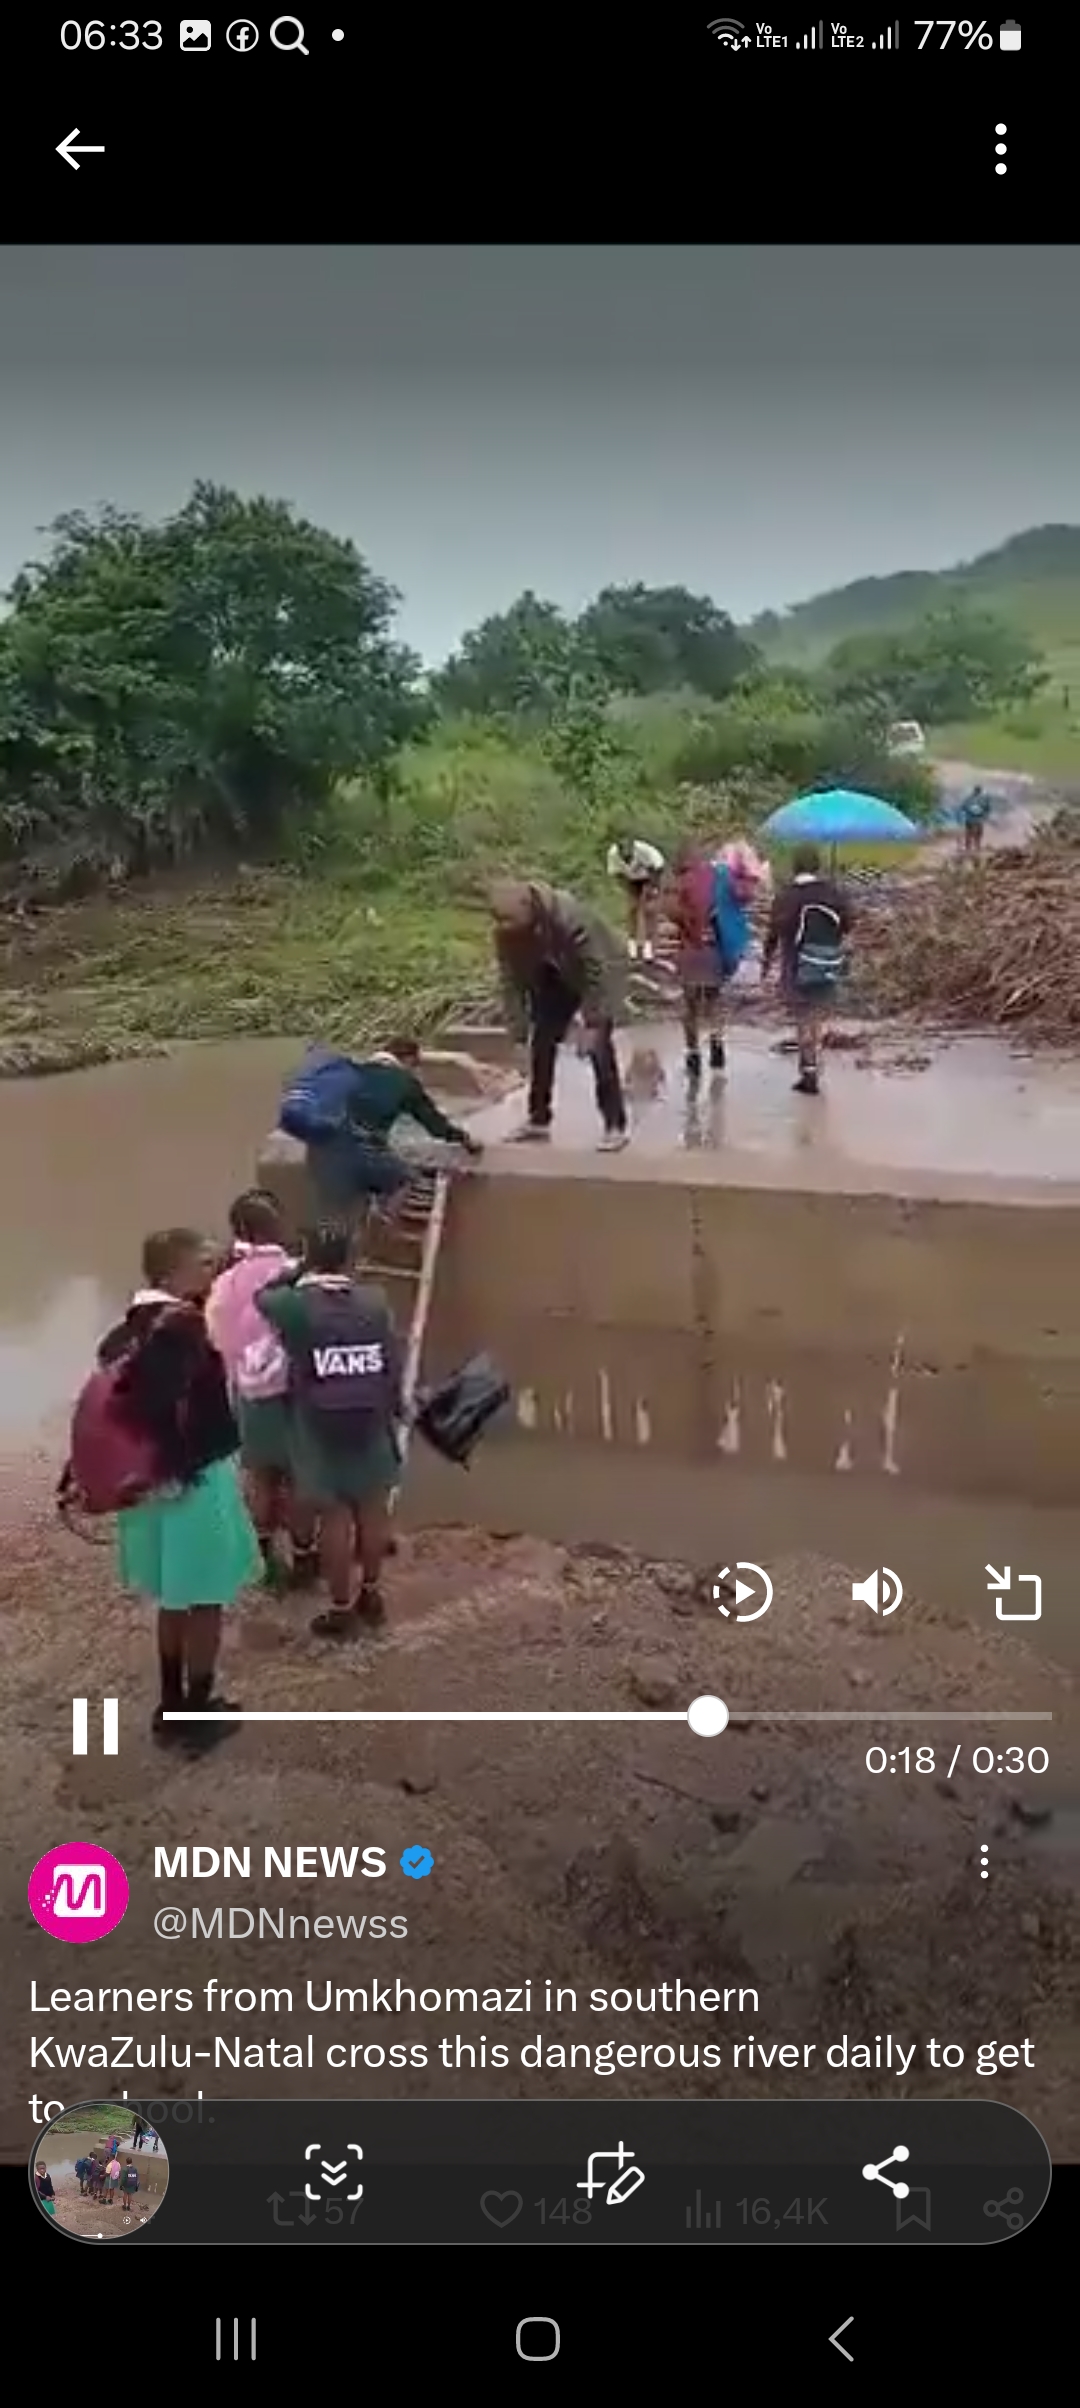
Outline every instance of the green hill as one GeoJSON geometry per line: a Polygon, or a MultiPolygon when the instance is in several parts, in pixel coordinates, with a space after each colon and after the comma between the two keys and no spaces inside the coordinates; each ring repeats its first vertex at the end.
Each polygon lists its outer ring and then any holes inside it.
{"type": "Polygon", "coordinates": [[[996,549],[943,571],[907,570],[827,590],[781,612],[763,612],[745,631],[769,658],[809,669],[848,636],[902,627],[936,609],[954,606],[990,611],[1020,627],[1043,653],[1050,675],[1046,692],[1034,709],[1010,721],[993,721],[934,732],[937,748],[990,766],[1011,767],[1050,777],[1080,774],[1080,525],[1054,524],[1016,534],[996,549]]]}
{"type": "Polygon", "coordinates": [[[1061,524],[1029,530],[969,562],[942,571],[910,570],[858,581],[820,593],[781,612],[765,612],[752,622],[747,632],[772,658],[809,665],[848,636],[905,625],[933,610],[957,604],[994,611],[1016,622],[1048,651],[1060,644],[1080,647],[1080,526],[1061,524]]]}

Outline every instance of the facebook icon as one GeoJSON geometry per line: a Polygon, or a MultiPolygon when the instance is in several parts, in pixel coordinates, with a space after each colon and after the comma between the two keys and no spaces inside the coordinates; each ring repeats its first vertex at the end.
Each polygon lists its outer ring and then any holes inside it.
{"type": "Polygon", "coordinates": [[[229,25],[226,34],[227,46],[236,51],[245,52],[254,48],[259,40],[258,28],[249,20],[238,20],[229,25]]]}

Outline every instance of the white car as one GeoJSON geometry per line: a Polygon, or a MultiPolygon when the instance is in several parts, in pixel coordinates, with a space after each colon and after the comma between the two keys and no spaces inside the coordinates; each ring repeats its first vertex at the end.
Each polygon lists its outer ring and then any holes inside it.
{"type": "Polygon", "coordinates": [[[925,754],[926,740],[922,726],[914,720],[897,722],[889,728],[887,738],[888,751],[896,757],[917,757],[925,754]]]}

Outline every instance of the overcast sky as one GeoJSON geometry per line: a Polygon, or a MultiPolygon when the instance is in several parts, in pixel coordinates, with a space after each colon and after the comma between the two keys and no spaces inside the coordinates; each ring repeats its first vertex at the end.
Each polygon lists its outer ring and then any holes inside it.
{"type": "Polygon", "coordinates": [[[349,536],[404,595],[402,630],[428,660],[440,658],[470,626],[529,586],[573,609],[609,581],[684,582],[742,617],[868,573],[952,564],[1033,523],[1080,519],[1080,248],[734,249],[11,248],[0,253],[0,583],[40,547],[35,530],[60,511],[107,499],[154,514],[179,504],[195,476],[288,498],[322,524],[349,536]]]}

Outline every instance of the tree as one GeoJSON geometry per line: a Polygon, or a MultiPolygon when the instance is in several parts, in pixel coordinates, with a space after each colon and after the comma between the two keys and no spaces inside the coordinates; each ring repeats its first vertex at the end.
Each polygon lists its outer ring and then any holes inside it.
{"type": "Polygon", "coordinates": [[[605,588],[579,618],[576,631],[579,645],[594,658],[603,677],[613,691],[640,694],[688,688],[712,699],[721,699],[754,667],[757,655],[730,619],[708,596],[697,596],[680,586],[654,588],[639,584],[605,588]]]}
{"type": "Polygon", "coordinates": [[[355,547],[299,518],[287,504],[199,483],[182,511],[158,525],[113,509],[69,515],[53,524],[51,554],[15,579],[0,636],[0,839],[9,855],[52,843],[141,868],[209,842],[256,845],[274,838],[288,812],[320,804],[339,775],[364,768],[377,772],[424,719],[415,660],[391,635],[396,594],[372,572],[355,547]]]}
{"type": "Polygon", "coordinates": [[[910,717],[932,725],[967,719],[1031,700],[1048,675],[1038,651],[1020,630],[992,615],[952,608],[930,615],[900,631],[853,636],[833,649],[823,671],[823,684],[839,706],[866,711],[880,719],[910,717]]]}
{"type": "Polygon", "coordinates": [[[627,751],[609,717],[603,691],[582,675],[574,684],[564,704],[557,710],[542,740],[546,758],[567,789],[589,807],[611,803],[619,793],[627,773],[627,751]]]}
{"type": "Polygon", "coordinates": [[[504,613],[492,615],[463,638],[460,648],[432,678],[431,693],[446,715],[549,717],[568,697],[580,654],[574,630],[558,607],[528,590],[504,613]]]}

